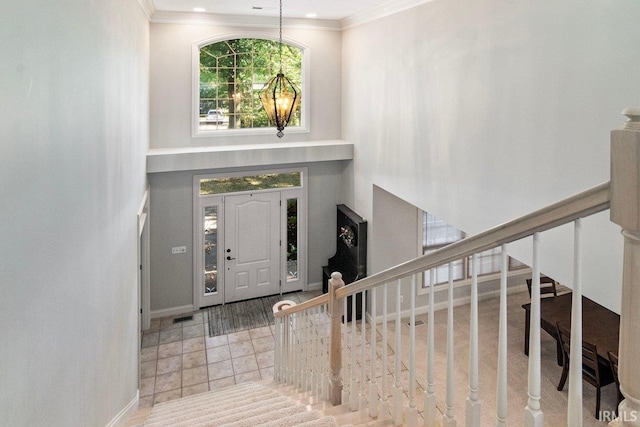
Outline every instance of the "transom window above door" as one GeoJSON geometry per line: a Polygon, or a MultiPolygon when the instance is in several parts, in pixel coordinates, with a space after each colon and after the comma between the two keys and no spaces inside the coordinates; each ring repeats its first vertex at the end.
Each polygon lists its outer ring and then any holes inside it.
{"type": "Polygon", "coordinates": [[[254,175],[226,176],[200,179],[200,196],[248,191],[253,191],[290,188],[298,187],[302,187],[302,173],[298,171],[294,172],[272,173],[254,175]]]}
{"type": "MultiPolygon", "coordinates": [[[[284,43],[281,50],[279,41],[257,38],[234,38],[204,43],[197,46],[197,77],[193,79],[197,84],[194,93],[195,102],[194,111],[194,127],[196,135],[214,135],[222,133],[246,132],[257,133],[256,129],[272,127],[262,106],[259,96],[266,83],[282,69],[283,73],[305,93],[303,74],[304,50],[300,47],[284,43]]],[[[290,123],[289,128],[300,128],[304,123],[304,96],[303,103],[290,123]]]]}

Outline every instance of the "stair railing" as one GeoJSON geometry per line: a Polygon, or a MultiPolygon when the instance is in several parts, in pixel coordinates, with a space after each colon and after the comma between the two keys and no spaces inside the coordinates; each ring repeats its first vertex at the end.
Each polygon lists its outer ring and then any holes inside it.
{"type": "MultiPolygon", "coordinates": [[[[390,416],[394,424],[435,426],[438,414],[434,389],[434,345],[433,338],[434,288],[430,287],[427,349],[422,408],[418,409],[416,372],[415,299],[417,282],[426,270],[449,265],[447,333],[447,361],[445,406],[441,420],[442,427],[457,426],[454,401],[454,383],[453,262],[468,257],[472,258],[468,384],[464,418],[466,426],[480,426],[481,408],[478,379],[478,254],[497,247],[503,249],[500,286],[499,333],[495,425],[507,426],[507,313],[506,306],[508,262],[506,244],[533,236],[533,249],[528,378],[528,401],[523,415],[526,427],[543,426],[544,418],[541,405],[540,334],[540,301],[539,236],[541,232],[569,223],[574,223],[574,266],[573,301],[581,301],[581,270],[580,247],[582,219],[611,207],[611,219],[622,227],[625,243],[619,361],[619,376],[622,392],[626,399],[620,405],[620,425],[640,427],[640,365],[636,361],[640,359],[640,285],[640,108],[624,110],[629,119],[624,129],[612,131],[612,167],[611,182],[600,185],[539,210],[345,286],[339,273],[332,274],[328,293],[306,302],[274,313],[276,320],[275,380],[301,385],[300,376],[314,377],[317,385],[306,387],[334,405],[348,402],[350,409],[367,412],[371,418],[390,416]],[[403,280],[408,278],[411,284],[409,324],[408,369],[403,369],[402,354],[400,287],[403,280]],[[354,314],[357,293],[362,293],[362,318],[342,328],[341,319],[347,297],[351,296],[354,314]],[[393,330],[395,344],[393,374],[387,375],[388,329],[393,330]],[[395,317],[392,328],[388,321],[387,304],[389,296],[395,293],[395,317]],[[382,326],[377,327],[377,299],[380,295],[383,301],[382,326]],[[370,301],[368,342],[365,301],[370,301]],[[346,376],[347,389],[343,390],[343,370],[346,376]],[[348,357],[342,358],[343,344],[348,357]],[[382,334],[379,346],[378,329],[382,334]]],[[[582,426],[582,401],[581,352],[573,350],[571,354],[567,419],[569,427],[582,426]]],[[[572,304],[572,348],[581,349],[581,304],[572,304]]]]}

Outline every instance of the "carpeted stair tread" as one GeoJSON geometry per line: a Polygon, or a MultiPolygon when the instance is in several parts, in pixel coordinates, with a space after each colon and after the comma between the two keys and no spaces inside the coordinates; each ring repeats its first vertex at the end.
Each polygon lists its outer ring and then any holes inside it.
{"type": "Polygon", "coordinates": [[[335,417],[331,416],[325,416],[317,420],[307,422],[297,425],[297,427],[338,427],[339,425],[335,417]]]}
{"type": "Polygon", "coordinates": [[[183,425],[191,426],[201,422],[205,422],[212,419],[219,420],[226,417],[231,417],[238,416],[242,417],[251,412],[256,408],[264,410],[265,406],[269,408],[279,408],[293,405],[288,398],[281,396],[277,396],[270,399],[264,400],[258,399],[249,401],[249,402],[241,400],[239,404],[224,405],[224,407],[212,406],[206,406],[202,408],[189,408],[185,409],[181,408],[179,412],[173,413],[157,419],[150,419],[145,426],[154,427],[177,427],[183,425]]]}
{"type": "Polygon", "coordinates": [[[234,386],[226,387],[222,389],[201,393],[175,400],[159,403],[153,407],[153,412],[158,412],[167,410],[171,410],[171,408],[179,406],[183,407],[189,402],[194,405],[200,402],[209,401],[212,399],[223,399],[227,398],[231,399],[235,396],[246,396],[255,393],[265,393],[265,387],[256,383],[249,382],[234,386]]]}
{"type": "Polygon", "coordinates": [[[216,425],[227,427],[255,427],[275,419],[281,419],[300,413],[308,411],[306,405],[295,405],[275,410],[269,410],[261,412],[255,413],[244,419],[244,414],[240,414],[240,419],[236,419],[233,423],[226,420],[215,420],[217,421],[216,425]]]}
{"type": "Polygon", "coordinates": [[[214,391],[207,392],[159,404],[153,407],[143,427],[255,427],[259,426],[270,427],[333,427],[338,425],[335,418],[331,416],[323,416],[316,411],[310,411],[308,406],[297,402],[295,399],[265,385],[251,382],[214,391]]]}
{"type": "Polygon", "coordinates": [[[322,416],[316,411],[312,411],[293,415],[288,417],[257,425],[260,427],[332,427],[337,427],[338,425],[335,417],[331,416],[322,416]]]}
{"type": "Polygon", "coordinates": [[[196,402],[190,401],[186,401],[184,405],[168,407],[156,412],[152,411],[149,417],[150,420],[160,417],[165,417],[176,412],[175,408],[180,408],[181,411],[190,411],[193,413],[205,410],[209,410],[218,413],[223,412],[230,409],[237,408],[248,405],[254,405],[257,403],[271,401],[275,399],[287,398],[275,392],[269,393],[254,393],[250,395],[240,396],[235,395],[230,398],[226,398],[222,401],[213,398],[204,400],[199,400],[196,402]],[[216,402],[216,405],[210,405],[209,402],[216,402]]]}

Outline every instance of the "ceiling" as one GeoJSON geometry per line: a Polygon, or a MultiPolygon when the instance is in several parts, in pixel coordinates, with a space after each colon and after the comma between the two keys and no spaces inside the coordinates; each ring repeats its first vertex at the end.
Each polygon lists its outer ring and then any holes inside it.
{"type": "MultiPolygon", "coordinates": [[[[205,14],[226,14],[257,17],[271,17],[279,15],[279,0],[152,0],[155,10],[166,12],[194,12],[194,8],[203,8],[205,14]]],[[[392,0],[283,0],[283,18],[305,18],[310,13],[317,14],[313,19],[329,20],[341,20],[392,2],[392,0]]]]}

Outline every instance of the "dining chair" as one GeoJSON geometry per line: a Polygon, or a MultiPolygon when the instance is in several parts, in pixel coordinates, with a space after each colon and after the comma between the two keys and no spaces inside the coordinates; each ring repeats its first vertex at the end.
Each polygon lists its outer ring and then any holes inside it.
{"type": "Polygon", "coordinates": [[[617,400],[615,413],[618,415],[618,407],[620,403],[624,397],[620,390],[620,386],[618,374],[618,355],[608,350],[608,357],[611,369],[616,386],[617,390],[617,400]]]}
{"type": "MultiPolygon", "coordinates": [[[[601,396],[601,387],[614,382],[613,374],[609,366],[598,363],[598,358],[596,345],[584,340],[582,342],[582,376],[584,380],[593,385],[596,389],[596,401],[595,418],[599,419],[601,396]]],[[[561,345],[564,360],[562,374],[557,389],[562,392],[568,375],[570,355],[570,331],[559,323],[557,323],[557,332],[559,341],[561,345]]]]}
{"type": "MultiPolygon", "coordinates": [[[[557,282],[547,276],[540,276],[540,294],[541,298],[550,297],[557,297],[557,287],[556,289],[557,282]]],[[[532,279],[526,279],[526,282],[528,289],[530,297],[531,295],[532,279]]]]}

